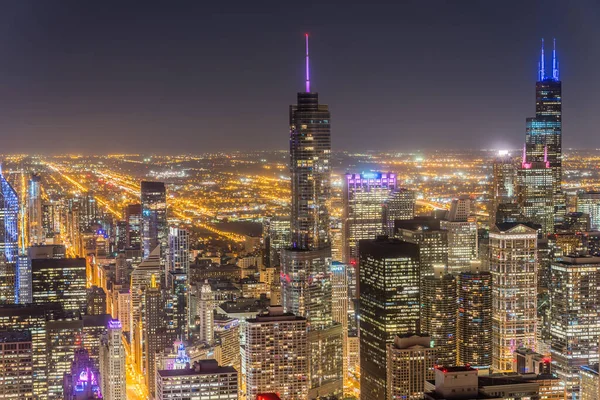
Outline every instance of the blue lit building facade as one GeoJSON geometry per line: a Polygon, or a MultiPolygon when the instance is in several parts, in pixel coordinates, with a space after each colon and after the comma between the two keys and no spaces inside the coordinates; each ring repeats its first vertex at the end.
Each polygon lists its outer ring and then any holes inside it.
{"type": "Polygon", "coordinates": [[[0,209],[0,303],[16,303],[19,298],[19,275],[17,270],[18,246],[18,222],[19,206],[18,197],[16,192],[0,171],[0,186],[1,190],[0,209]]]}
{"type": "MultiPolygon", "coordinates": [[[[523,156],[522,167],[519,173],[522,183],[521,187],[526,188],[529,181],[535,181],[536,190],[522,190],[519,194],[522,204],[532,205],[543,202],[543,208],[535,207],[537,216],[530,221],[542,224],[544,233],[553,233],[555,222],[559,222],[566,211],[566,202],[561,190],[562,170],[562,88],[559,72],[559,64],[557,59],[555,41],[552,53],[552,72],[549,77],[546,73],[544,50],[543,39],[536,86],[536,116],[526,120],[526,141],[523,156]],[[527,194],[536,193],[535,200],[527,194]],[[538,195],[542,192],[542,198],[538,195]]],[[[522,213],[527,217],[531,217],[528,212],[526,206],[522,213]]]]}

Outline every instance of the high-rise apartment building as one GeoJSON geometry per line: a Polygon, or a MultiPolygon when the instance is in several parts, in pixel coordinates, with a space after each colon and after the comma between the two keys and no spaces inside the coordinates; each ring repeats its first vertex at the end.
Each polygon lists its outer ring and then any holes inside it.
{"type": "Polygon", "coordinates": [[[387,395],[386,399],[422,399],[425,392],[425,381],[434,379],[435,375],[434,370],[437,349],[434,348],[432,338],[426,335],[408,334],[395,336],[393,342],[387,345],[387,395]]]}
{"type": "Polygon", "coordinates": [[[516,223],[495,224],[489,232],[489,266],[492,279],[492,368],[496,371],[512,371],[514,352],[520,348],[528,348],[536,351],[537,319],[537,289],[538,267],[537,230],[524,224],[516,223]]]}
{"type": "Polygon", "coordinates": [[[598,343],[600,336],[600,293],[598,289],[600,285],[600,257],[564,257],[551,263],[550,309],[551,358],[553,363],[552,370],[565,384],[569,396],[577,398],[579,391],[579,376],[581,367],[599,362],[598,343]]]}
{"type": "Polygon", "coordinates": [[[436,352],[435,362],[439,365],[456,365],[456,352],[457,348],[456,339],[456,327],[458,307],[456,281],[456,277],[445,272],[445,267],[441,266],[436,268],[433,276],[427,276],[422,279],[421,292],[421,300],[422,304],[421,317],[421,332],[426,332],[430,337],[434,344],[436,352]]]}
{"type": "Polygon", "coordinates": [[[244,359],[246,366],[246,398],[253,399],[260,393],[277,393],[283,398],[291,400],[307,400],[310,383],[309,370],[310,357],[306,319],[290,313],[284,313],[283,307],[270,307],[268,313],[259,314],[254,318],[248,319],[246,325],[246,339],[244,359]]]}
{"type": "Polygon", "coordinates": [[[453,200],[451,206],[447,219],[440,222],[440,228],[447,231],[448,249],[448,269],[450,273],[456,274],[469,269],[471,261],[476,260],[478,255],[478,246],[477,223],[474,217],[470,215],[471,202],[469,196],[463,195],[457,199],[453,200]]]}
{"type": "Polygon", "coordinates": [[[457,365],[470,365],[478,369],[490,369],[492,357],[492,278],[490,272],[480,271],[466,271],[457,275],[457,286],[458,308],[456,331],[457,351],[457,365]]]}
{"type": "Polygon", "coordinates": [[[24,331],[0,331],[0,398],[5,399],[15,399],[34,400],[33,381],[33,349],[31,332],[26,330],[24,331]]]}
{"type": "Polygon", "coordinates": [[[159,245],[160,251],[160,255],[162,259],[166,258],[166,252],[168,244],[168,233],[167,214],[166,191],[165,184],[162,182],[141,181],[142,238],[142,248],[144,257],[148,257],[155,247],[159,245]]]}
{"type": "Polygon", "coordinates": [[[419,247],[415,244],[385,237],[380,237],[373,240],[360,240],[359,245],[360,262],[359,276],[360,342],[361,400],[372,400],[385,398],[387,391],[386,349],[388,344],[393,342],[395,336],[419,331],[420,307],[420,280],[419,247]]]}
{"type": "Polygon", "coordinates": [[[127,400],[126,385],[126,371],[125,367],[126,355],[122,340],[122,326],[119,320],[111,320],[108,324],[106,333],[101,337],[100,358],[100,368],[102,395],[105,400],[127,400]]]}

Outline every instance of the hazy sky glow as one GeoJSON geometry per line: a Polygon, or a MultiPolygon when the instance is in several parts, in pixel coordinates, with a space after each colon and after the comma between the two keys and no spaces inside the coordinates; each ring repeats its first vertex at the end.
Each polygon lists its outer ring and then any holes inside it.
{"type": "Polygon", "coordinates": [[[598,80],[600,20],[600,4],[593,0],[503,1],[303,1],[215,1],[67,1],[7,0],[0,2],[0,129],[3,139],[1,153],[82,151],[92,153],[141,152],[194,152],[236,149],[283,149],[288,147],[288,104],[295,102],[295,93],[303,88],[304,31],[311,34],[312,87],[331,108],[333,149],[384,149],[518,147],[524,139],[525,118],[534,112],[534,86],[541,37],[547,37],[548,55],[552,36],[557,38],[564,98],[564,147],[600,147],[600,95],[600,84],[598,80]]]}

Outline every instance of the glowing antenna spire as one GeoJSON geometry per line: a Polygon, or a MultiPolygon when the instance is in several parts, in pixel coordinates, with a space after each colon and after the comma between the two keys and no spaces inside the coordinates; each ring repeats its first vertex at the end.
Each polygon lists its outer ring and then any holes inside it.
{"type": "Polygon", "coordinates": [[[545,75],[546,77],[545,70],[545,65],[544,46],[544,40],[542,37],[541,54],[539,66],[539,81],[541,81],[545,80],[545,75]]]}
{"type": "Polygon", "coordinates": [[[309,45],[308,40],[309,36],[307,32],[305,35],[306,45],[306,92],[309,93],[310,91],[310,81],[309,62],[309,45]]]}
{"type": "Polygon", "coordinates": [[[553,70],[552,79],[555,81],[559,81],[559,64],[556,57],[556,40],[554,37],[553,42],[553,70]]]}

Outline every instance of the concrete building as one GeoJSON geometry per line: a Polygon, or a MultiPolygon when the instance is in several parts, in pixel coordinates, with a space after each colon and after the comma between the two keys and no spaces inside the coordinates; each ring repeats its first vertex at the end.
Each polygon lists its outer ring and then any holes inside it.
{"type": "Polygon", "coordinates": [[[394,342],[387,345],[387,400],[404,399],[422,399],[425,391],[425,381],[434,378],[434,368],[436,356],[431,337],[424,335],[409,334],[395,337],[394,342]]]}
{"type": "Polygon", "coordinates": [[[306,319],[283,311],[283,307],[270,307],[268,313],[259,314],[254,318],[248,320],[246,327],[246,341],[244,355],[246,378],[245,382],[247,399],[254,399],[260,393],[268,393],[272,392],[280,394],[283,398],[291,400],[307,400],[310,382],[309,371],[310,358],[307,327],[306,319]]]}
{"type": "Polygon", "coordinates": [[[238,373],[233,367],[220,367],[216,360],[201,360],[193,363],[192,368],[165,370],[158,370],[156,373],[156,400],[238,400],[238,373]]]}
{"type": "Polygon", "coordinates": [[[126,387],[126,371],[125,367],[126,355],[122,340],[122,326],[119,320],[111,320],[108,325],[106,334],[101,338],[100,357],[100,368],[102,395],[105,400],[126,400],[127,396],[126,387]]]}
{"type": "Polygon", "coordinates": [[[535,351],[537,335],[537,287],[538,269],[537,230],[529,226],[518,223],[496,224],[489,232],[489,265],[492,278],[492,368],[496,371],[512,371],[514,352],[520,348],[528,348],[535,351]]]}

